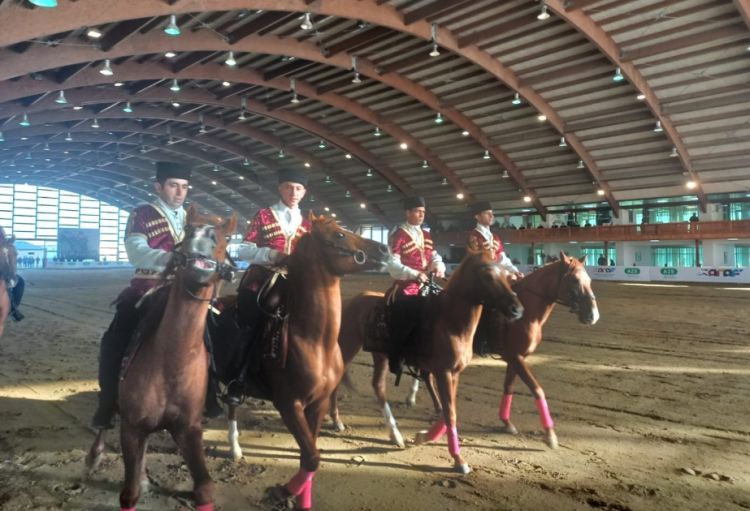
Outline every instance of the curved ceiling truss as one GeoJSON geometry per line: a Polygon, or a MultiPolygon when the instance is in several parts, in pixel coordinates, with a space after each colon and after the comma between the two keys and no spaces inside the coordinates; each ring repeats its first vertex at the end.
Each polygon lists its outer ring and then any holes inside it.
{"type": "MultiPolygon", "coordinates": [[[[743,106],[723,115],[692,111],[747,103],[742,83],[697,90],[689,75],[666,79],[665,63],[726,48],[731,56],[693,64],[686,72],[722,65],[721,78],[737,78],[744,70],[734,62],[738,47],[748,40],[747,25],[740,30],[728,12],[706,0],[687,0],[667,14],[687,19],[663,29],[664,9],[653,17],[656,2],[632,0],[624,11],[616,2],[601,0],[547,0],[554,20],[536,21],[539,4],[521,0],[498,2],[379,0],[309,2],[305,0],[216,0],[208,13],[198,0],[161,3],[139,0],[102,7],[93,0],[61,1],[58,9],[29,9],[25,1],[1,1],[0,43],[4,65],[0,73],[0,119],[6,119],[2,128],[17,150],[30,152],[68,132],[76,133],[92,116],[123,124],[127,116],[147,119],[148,126],[109,128],[115,140],[86,139],[106,152],[148,134],[163,153],[174,154],[173,136],[205,149],[179,149],[178,155],[200,168],[220,164],[236,176],[250,176],[258,191],[237,189],[253,208],[273,195],[270,174],[281,166],[271,155],[283,150],[313,171],[310,192],[346,213],[351,223],[400,219],[393,187],[403,194],[423,193],[442,217],[461,215],[464,206],[453,197],[491,199],[497,208],[519,209],[529,202],[544,216],[547,207],[595,201],[597,190],[617,215],[617,199],[684,194],[682,183],[689,178],[703,208],[706,204],[704,183],[710,180],[713,192],[744,188],[750,179],[735,170],[746,163],[746,152],[735,148],[745,134],[743,119],[750,114],[743,106]],[[48,125],[18,146],[14,137],[31,129],[10,126],[24,113],[48,125]],[[178,15],[183,34],[173,39],[161,33],[165,15],[178,15]],[[79,19],[95,19],[104,36],[95,44],[85,37],[79,19]],[[50,93],[65,90],[70,104],[86,105],[80,112],[61,112],[50,93]],[[373,127],[409,147],[405,153],[370,137],[373,127]],[[176,98],[165,87],[174,79],[187,82],[174,112],[165,106],[176,98]],[[603,90],[614,66],[627,86],[603,90]],[[300,30],[298,16],[306,11],[314,15],[314,30],[300,30]],[[95,66],[109,58],[116,73],[110,78],[99,75],[95,66]],[[234,69],[220,64],[228,51],[236,52],[240,65],[234,69]],[[646,43],[631,36],[650,25],[656,33],[646,43]],[[343,158],[343,151],[368,168],[367,178],[343,158]],[[711,12],[708,29],[686,17],[711,12]],[[346,200],[327,186],[331,179],[346,190],[346,200]],[[247,123],[235,119],[243,111],[263,119],[247,123]],[[711,137],[723,137],[721,152],[710,151],[711,137]],[[494,165],[469,157],[473,145],[494,165]],[[121,116],[119,104],[132,102],[134,113],[121,116]],[[674,149],[664,160],[657,152],[665,143],[674,149]],[[211,135],[190,136],[201,126],[210,126],[211,135]],[[388,190],[373,187],[371,168],[388,190]],[[656,123],[656,135],[642,132],[647,123],[656,123]],[[162,56],[167,49],[180,54],[173,62],[162,56]],[[121,90],[106,86],[115,80],[127,82],[121,90]],[[335,146],[316,158],[316,141],[323,148],[335,146]],[[432,43],[441,57],[425,57],[432,43]],[[423,161],[420,172],[412,168],[414,156],[423,161]],[[352,77],[361,75],[365,84],[352,86],[352,77]],[[249,173],[244,160],[262,167],[249,173]],[[290,106],[292,95],[305,99],[290,106]],[[561,149],[548,147],[559,138],[561,149]],[[641,106],[631,98],[640,92],[641,106]],[[223,91],[218,83],[231,82],[223,91]]],[[[735,0],[733,9],[747,18],[747,0],[735,0]]]]}

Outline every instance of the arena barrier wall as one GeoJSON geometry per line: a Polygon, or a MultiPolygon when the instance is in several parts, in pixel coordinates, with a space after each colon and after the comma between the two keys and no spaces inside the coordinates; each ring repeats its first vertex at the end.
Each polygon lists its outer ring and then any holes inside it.
{"type": "MultiPolygon", "coordinates": [[[[647,282],[693,282],[723,284],[750,284],[750,268],[714,267],[655,267],[641,266],[633,267],[611,266],[587,266],[587,270],[592,279],[601,280],[647,282]]],[[[518,265],[519,270],[528,273],[537,267],[530,265],[518,265]]]]}

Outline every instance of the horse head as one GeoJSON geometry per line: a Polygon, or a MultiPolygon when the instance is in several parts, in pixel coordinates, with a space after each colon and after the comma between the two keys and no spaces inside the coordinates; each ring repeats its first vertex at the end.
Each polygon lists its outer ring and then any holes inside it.
{"type": "Polygon", "coordinates": [[[511,288],[505,273],[500,267],[495,264],[489,251],[485,250],[479,245],[470,242],[467,248],[467,256],[451,277],[448,288],[455,279],[463,282],[470,296],[476,297],[477,302],[498,310],[501,314],[510,319],[519,319],[523,314],[524,308],[516,294],[511,288]],[[455,274],[462,274],[469,278],[462,278],[455,274]]]}
{"type": "Polygon", "coordinates": [[[329,271],[334,275],[340,276],[345,274],[359,272],[371,269],[382,269],[387,261],[389,254],[387,246],[381,243],[365,238],[339,226],[334,219],[322,216],[316,217],[311,211],[309,218],[312,225],[309,240],[317,243],[329,271]]]}
{"type": "Polygon", "coordinates": [[[600,318],[595,296],[591,287],[591,279],[584,266],[585,254],[580,260],[560,252],[560,262],[562,275],[558,289],[558,300],[563,304],[569,307],[571,312],[577,313],[581,324],[594,325],[600,318]]]}
{"type": "Polygon", "coordinates": [[[12,236],[0,242],[0,278],[8,281],[11,286],[15,285],[17,279],[16,275],[17,257],[17,251],[14,243],[16,239],[12,236]]]}
{"type": "Polygon", "coordinates": [[[231,280],[236,269],[233,264],[227,264],[227,245],[236,228],[237,220],[236,214],[225,220],[217,216],[208,216],[199,214],[193,205],[188,209],[184,239],[175,249],[174,266],[183,270],[188,280],[203,286],[215,283],[220,279],[231,280]]]}

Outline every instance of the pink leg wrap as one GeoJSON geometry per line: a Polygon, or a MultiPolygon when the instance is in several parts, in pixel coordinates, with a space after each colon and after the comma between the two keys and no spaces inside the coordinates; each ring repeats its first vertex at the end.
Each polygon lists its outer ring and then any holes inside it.
{"type": "Polygon", "coordinates": [[[545,398],[541,398],[536,400],[536,404],[540,417],[541,423],[545,429],[550,429],[554,427],[554,422],[550,414],[547,403],[545,398]]]}
{"type": "Polygon", "coordinates": [[[447,430],[447,426],[445,424],[444,419],[440,418],[437,422],[435,422],[428,432],[427,437],[428,441],[432,442],[438,440],[444,436],[447,430]]]}
{"type": "Polygon", "coordinates": [[[136,511],[136,508],[134,507],[130,508],[121,508],[121,511],[136,511]]]}
{"type": "Polygon", "coordinates": [[[310,487],[313,478],[316,472],[310,472],[300,469],[291,480],[287,483],[286,488],[293,496],[298,496],[302,493],[306,486],[310,483],[310,487]]]}
{"type": "Polygon", "coordinates": [[[452,427],[448,429],[448,439],[449,451],[452,456],[456,456],[460,455],[460,447],[458,435],[456,426],[452,426],[452,427]]]}
{"type": "Polygon", "coordinates": [[[501,400],[499,410],[499,418],[504,421],[509,421],[510,417],[512,402],[513,398],[513,394],[504,394],[501,400]]]}
{"type": "Polygon", "coordinates": [[[206,504],[197,505],[196,507],[196,511],[214,511],[215,508],[213,503],[208,503],[206,504]]]}
{"type": "Polygon", "coordinates": [[[310,481],[306,482],[301,492],[296,499],[296,503],[298,508],[304,510],[308,510],[312,508],[312,480],[308,480],[310,481]]]}

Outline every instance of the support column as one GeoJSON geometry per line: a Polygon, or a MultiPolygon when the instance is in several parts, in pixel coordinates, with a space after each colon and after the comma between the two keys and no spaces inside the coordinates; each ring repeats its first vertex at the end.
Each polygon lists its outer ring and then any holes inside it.
{"type": "Polygon", "coordinates": [[[701,263],[700,258],[700,241],[699,239],[695,239],[695,265],[696,267],[700,267],[701,263]]]}
{"type": "Polygon", "coordinates": [[[535,259],[535,242],[531,242],[530,253],[528,257],[527,258],[527,262],[528,264],[530,260],[530,264],[534,265],[538,264],[537,263],[535,259]]]}

